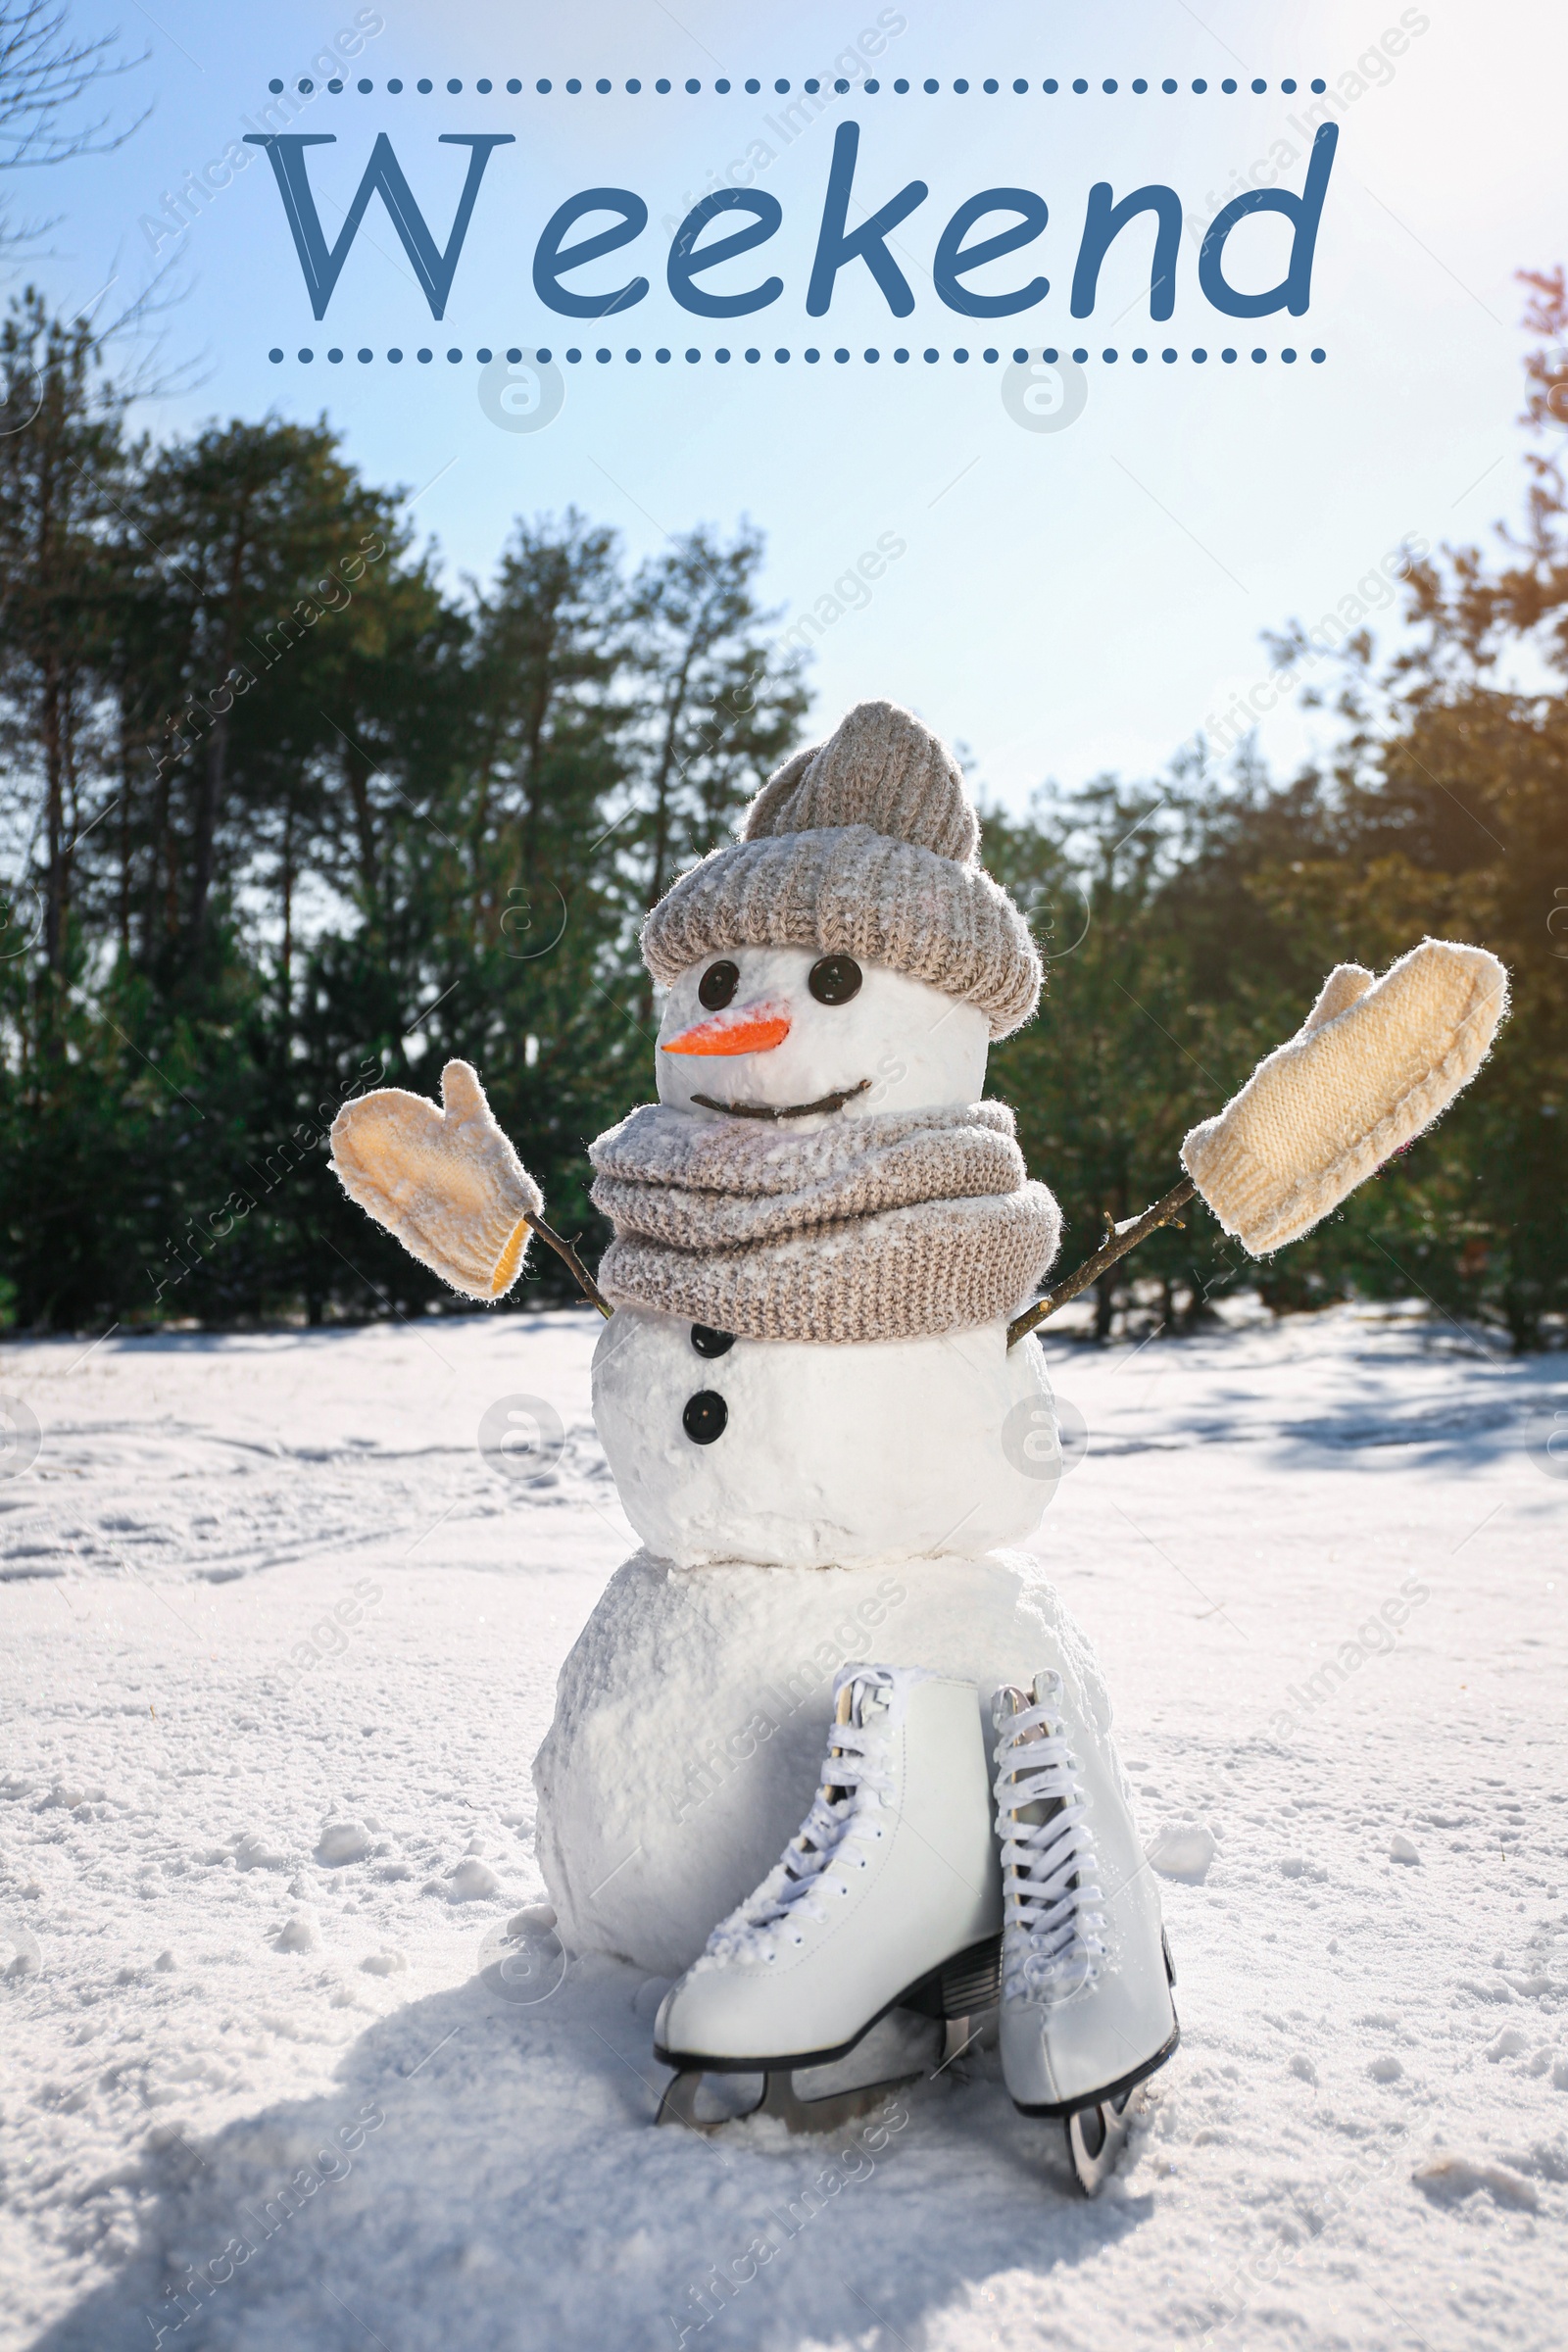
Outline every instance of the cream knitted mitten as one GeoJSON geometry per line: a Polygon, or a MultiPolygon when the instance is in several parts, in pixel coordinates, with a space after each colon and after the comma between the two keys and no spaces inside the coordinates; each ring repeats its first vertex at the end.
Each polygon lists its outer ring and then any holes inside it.
{"type": "Polygon", "coordinates": [[[1241,1092],[1217,1116],[1195,1127],[1183,1143],[1181,1160],[1224,1228],[1258,1256],[1306,1233],[1390,1156],[1425,1129],[1472,1078],[1488,1051],[1507,1004],[1507,974],[1499,960],[1484,949],[1427,939],[1378,979],[1352,963],[1332,972],[1300,1032],[1262,1060],[1241,1092]]]}
{"type": "Polygon", "coordinates": [[[442,1072],[442,1108],[404,1089],[384,1088],[344,1105],[330,1130],[334,1170],[351,1198],[455,1290],[476,1298],[495,1299],[509,1290],[522,1266],[530,1232],[525,1219],[542,1211],[543,1197],[494,1118],[474,1068],[455,1059],[442,1072]]]}

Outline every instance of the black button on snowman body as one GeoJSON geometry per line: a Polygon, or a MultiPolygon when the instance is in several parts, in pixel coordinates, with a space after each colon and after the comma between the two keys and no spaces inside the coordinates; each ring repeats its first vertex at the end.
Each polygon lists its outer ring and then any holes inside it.
{"type": "MultiPolygon", "coordinates": [[[[690,1397],[683,1409],[682,1424],[687,1437],[700,1446],[711,1444],[723,1434],[727,1424],[728,1410],[725,1398],[714,1390],[702,1390],[690,1397]]],[[[692,1345],[699,1354],[710,1359],[721,1356],[734,1346],[734,1336],[701,1324],[691,1326],[692,1345]]]]}

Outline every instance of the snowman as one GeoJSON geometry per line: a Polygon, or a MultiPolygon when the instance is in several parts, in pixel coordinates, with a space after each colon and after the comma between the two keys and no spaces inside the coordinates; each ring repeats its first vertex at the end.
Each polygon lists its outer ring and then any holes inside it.
{"type": "MultiPolygon", "coordinates": [[[[942,2064],[993,2019],[1007,2089],[1024,2113],[1060,2117],[1085,2188],[1103,2180],[1144,2083],[1177,2046],[1169,1956],[1092,1650],[1024,1544],[1038,1526],[1061,1464],[1041,1345],[1018,1315],[1056,1254],[1061,1219],[1048,1188],[1027,1176],[1008,1108],[983,1098],[987,1049],[1035,1014],[1042,967],[1023,915],[979,863],[979,825],[953,754],[909,711],[871,701],[782,765],[749,808],[739,837],[682,875],[646,919],[642,953],[664,997],[656,1055],[657,1096],[591,1146],[594,1200],[614,1231],[588,1294],[607,1317],[593,1360],[593,1416],[640,1550],[613,1575],[561,1672],[555,1718],[535,1762],[539,1858],[564,1941],[674,1979],[656,2019],[655,2055],[673,2071],[661,2117],[705,2126],[697,2095],[710,2078],[761,2076],[761,2106],[795,2128],[836,2127],[919,2063],[942,2064]]],[[[1480,1064],[1506,1003],[1503,968],[1483,951],[1428,940],[1378,980],[1354,965],[1332,974],[1306,1023],[1183,1149],[1188,1176],[1228,1230],[1257,1251],[1303,1233],[1442,1109],[1480,1064]]],[[[491,1300],[512,1287],[535,1232],[567,1252],[467,1064],[444,1071],[442,1108],[394,1089],[347,1104],[333,1128],[334,1167],[352,1197],[459,1292],[491,1300]]]]}

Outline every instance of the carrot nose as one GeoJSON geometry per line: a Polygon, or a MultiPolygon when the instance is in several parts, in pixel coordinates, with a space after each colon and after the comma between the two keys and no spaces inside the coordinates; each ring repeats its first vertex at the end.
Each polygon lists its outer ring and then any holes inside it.
{"type": "Polygon", "coordinates": [[[723,1012],[691,1027],[663,1046],[662,1051],[673,1055],[734,1055],[768,1051],[783,1043],[791,1028],[787,1007],[777,1002],[757,1004],[723,1012]]]}

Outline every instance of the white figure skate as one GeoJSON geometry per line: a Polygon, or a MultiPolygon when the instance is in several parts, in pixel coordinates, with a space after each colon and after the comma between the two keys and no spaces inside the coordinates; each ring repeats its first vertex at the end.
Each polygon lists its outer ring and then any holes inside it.
{"type": "Polygon", "coordinates": [[[1065,1719],[1062,1677],[1045,1671],[1035,1677],[1032,1696],[1008,1685],[994,1695],[997,1820],[1004,1882],[1001,2043],[1004,2082],[1015,2105],[1026,2115],[1063,2118],[1073,2169],[1086,2194],[1095,2195],[1114,2167],[1150,2075],[1171,2056],[1179,2037],[1157,1892],[1143,1856],[1109,1740],[1065,1719]]]}
{"type": "Polygon", "coordinates": [[[845,2058],[891,2009],[906,2007],[946,2024],[944,2059],[973,2038],[968,2019],[996,2003],[1002,1881],[991,1828],[984,1737],[973,1684],[914,1669],[847,1665],[836,1678],[834,1721],[817,1795],[801,1830],[754,1895],[714,1929],[703,1955],[663,1998],[655,2027],[655,2056],[677,2071],[662,2101],[659,2120],[714,2129],[699,2120],[696,2101],[703,2075],[762,2074],[763,2095],[750,2112],[773,2114],[794,2130],[831,2130],[879,2103],[895,2085],[889,2079],[820,2098],[802,2098],[792,2081],[794,2070],[823,2068],[845,2058]]]}

